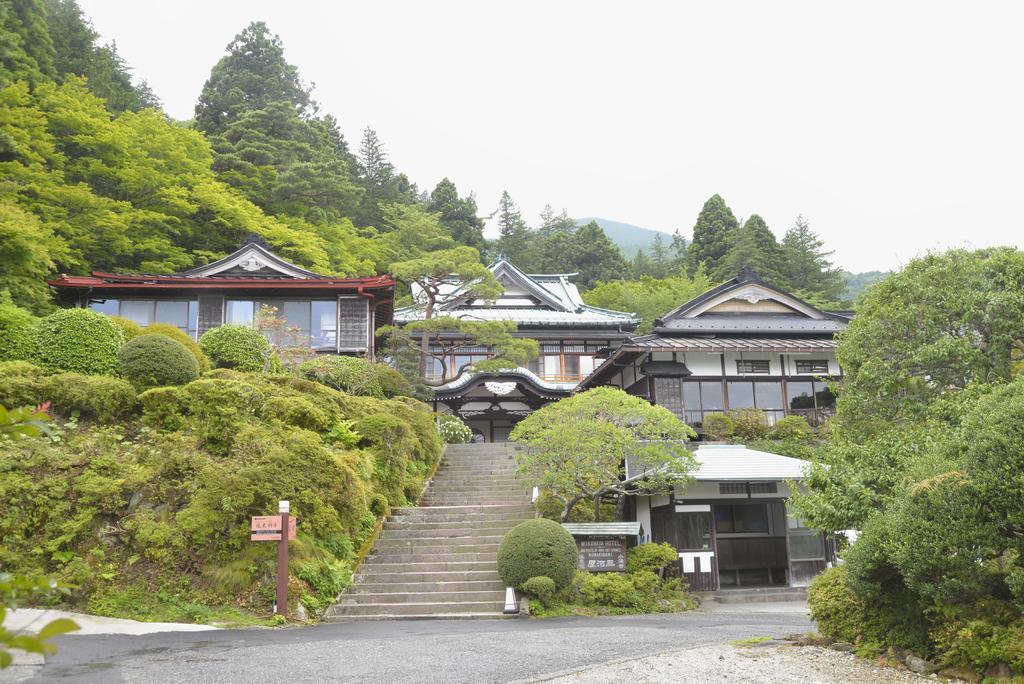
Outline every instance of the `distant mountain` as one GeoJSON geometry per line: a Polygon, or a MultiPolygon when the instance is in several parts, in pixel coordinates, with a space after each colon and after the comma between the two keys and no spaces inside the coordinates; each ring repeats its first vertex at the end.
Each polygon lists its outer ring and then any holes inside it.
{"type": "Polygon", "coordinates": [[[618,246],[626,258],[632,258],[641,249],[648,250],[655,240],[656,236],[661,235],[666,245],[671,244],[673,235],[667,233],[626,223],[595,217],[576,218],[577,225],[584,225],[594,221],[602,228],[611,241],[618,246]]]}
{"type": "Polygon", "coordinates": [[[871,285],[889,276],[891,272],[871,271],[860,273],[853,273],[846,271],[842,271],[841,274],[845,289],[843,296],[844,300],[848,302],[855,302],[861,293],[871,285]]]}

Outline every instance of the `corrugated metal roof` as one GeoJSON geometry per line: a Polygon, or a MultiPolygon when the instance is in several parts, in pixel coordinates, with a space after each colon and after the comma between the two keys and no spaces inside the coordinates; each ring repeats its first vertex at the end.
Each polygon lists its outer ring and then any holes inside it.
{"type": "Polygon", "coordinates": [[[632,536],[639,535],[641,522],[606,522],[604,523],[562,523],[562,526],[574,536],[632,536]]]}
{"type": "MultiPolygon", "coordinates": [[[[748,448],[744,445],[714,445],[702,444],[693,452],[699,468],[692,474],[697,481],[779,481],[804,479],[809,463],[803,460],[748,448]]],[[[630,462],[627,458],[626,471],[629,478],[641,475],[642,465],[630,462]]]]}
{"type": "Polygon", "coordinates": [[[632,338],[624,343],[619,349],[686,351],[706,352],[752,351],[778,352],[831,350],[836,348],[836,342],[833,338],[821,337],[700,337],[664,336],[656,334],[632,338]]]}
{"type": "Polygon", "coordinates": [[[701,445],[694,453],[700,467],[695,474],[695,479],[710,481],[802,480],[810,464],[803,460],[748,448],[744,445],[701,445]]]}

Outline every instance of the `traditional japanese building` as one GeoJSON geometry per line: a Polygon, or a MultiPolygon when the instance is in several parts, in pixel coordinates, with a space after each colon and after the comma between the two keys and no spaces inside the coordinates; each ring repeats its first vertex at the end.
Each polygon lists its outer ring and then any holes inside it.
{"type": "Polygon", "coordinates": [[[59,298],[70,304],[129,319],[143,326],[156,322],[170,323],[196,339],[212,328],[228,323],[252,325],[261,305],[275,306],[279,316],[318,352],[374,356],[374,329],[392,321],[394,282],[389,276],[342,278],[314,273],[282,259],[257,242],[249,242],[229,256],[196,269],[170,275],[93,273],[89,276],[62,275],[49,284],[57,290],[59,298]]]}
{"type": "MultiPolygon", "coordinates": [[[[820,532],[806,527],[786,506],[791,486],[799,486],[806,476],[807,461],[750,449],[741,445],[699,444],[694,453],[698,466],[689,485],[664,494],[629,497],[627,501],[627,517],[640,523],[643,541],[671,544],[679,553],[681,571],[692,591],[709,592],[729,587],[806,587],[813,577],[835,561],[835,545],[820,532]]],[[[635,464],[627,462],[627,477],[642,477],[635,464]]]]}
{"type": "Polygon", "coordinates": [[[836,360],[834,336],[846,328],[852,316],[850,312],[823,311],[761,279],[756,272],[745,268],[737,277],[685,303],[658,319],[650,335],[631,337],[605,351],[601,364],[580,385],[580,390],[601,385],[613,385],[669,409],[700,433],[707,415],[747,410],[761,411],[770,426],[785,415],[801,415],[815,426],[833,414],[835,401],[828,382],[843,373],[836,360]]]}
{"type": "MultiPolygon", "coordinates": [[[[545,404],[568,396],[594,368],[596,355],[600,349],[615,348],[635,330],[640,321],[633,314],[602,309],[585,304],[571,279],[575,274],[526,274],[504,258],[500,258],[489,266],[505,292],[496,301],[486,301],[470,295],[459,296],[464,284],[452,282],[444,295],[444,302],[434,315],[481,321],[511,321],[517,324],[517,336],[536,339],[540,346],[540,356],[526,367],[493,373],[470,372],[458,375],[463,367],[491,356],[492,351],[484,347],[463,348],[446,361],[448,376],[456,379],[435,388],[435,409],[460,415],[474,431],[478,439],[486,441],[505,441],[514,424],[545,404]]],[[[395,321],[398,326],[422,319],[422,308],[409,307],[395,311],[395,321]]],[[[440,362],[427,369],[427,380],[441,380],[440,362]]]]}

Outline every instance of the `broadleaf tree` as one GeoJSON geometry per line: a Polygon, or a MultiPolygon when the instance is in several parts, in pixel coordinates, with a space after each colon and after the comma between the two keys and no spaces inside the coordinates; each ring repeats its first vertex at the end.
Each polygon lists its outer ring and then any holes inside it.
{"type": "Polygon", "coordinates": [[[604,496],[663,492],[688,485],[697,461],[684,443],[696,436],[694,431],[667,409],[613,387],[599,387],[542,407],[518,423],[511,433],[511,439],[528,447],[516,453],[519,475],[525,482],[541,488],[563,504],[562,521],[567,520],[574,507],[583,501],[594,501],[595,519],[600,516],[600,501],[604,496]],[[642,464],[642,476],[627,479],[624,465],[627,458],[634,464],[642,464]]]}

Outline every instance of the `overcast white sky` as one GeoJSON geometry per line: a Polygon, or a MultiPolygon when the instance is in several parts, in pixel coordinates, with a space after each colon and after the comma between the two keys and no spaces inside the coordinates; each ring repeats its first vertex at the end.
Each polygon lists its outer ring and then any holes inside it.
{"type": "Polygon", "coordinates": [[[824,238],[842,267],[856,271],[893,268],[931,247],[1024,244],[1024,41],[1024,2],[656,2],[321,2],[238,0],[79,0],[105,39],[113,39],[138,76],[148,80],[172,117],[188,119],[208,73],[234,35],[252,20],[263,20],[284,40],[286,56],[315,87],[322,110],[336,115],[354,150],[366,125],[376,128],[397,167],[426,190],[448,175],[462,192],[475,191],[483,214],[492,211],[502,190],[507,188],[532,223],[546,202],[577,216],[600,216],[688,236],[704,199],[719,192],[740,218],[759,212],[780,237],[800,212],[824,238]]]}

